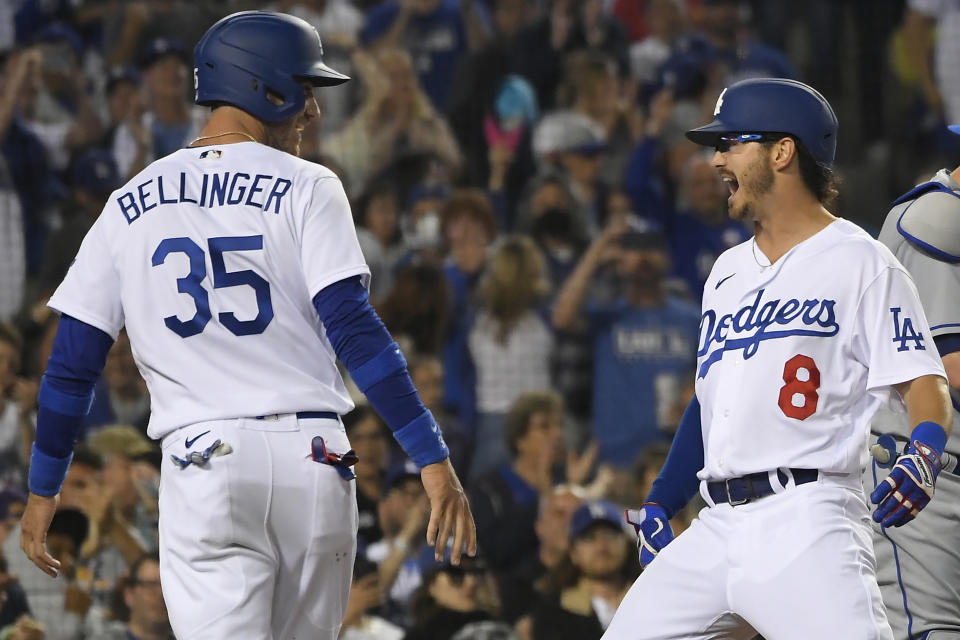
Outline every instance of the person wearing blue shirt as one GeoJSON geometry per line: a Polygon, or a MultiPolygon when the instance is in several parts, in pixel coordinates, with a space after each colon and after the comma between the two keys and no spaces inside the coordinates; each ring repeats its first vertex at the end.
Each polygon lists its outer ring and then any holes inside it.
{"type": "Polygon", "coordinates": [[[466,11],[462,12],[460,0],[388,0],[373,7],[367,14],[367,20],[360,34],[361,43],[366,47],[385,45],[399,46],[411,53],[423,88],[438,111],[445,112],[448,89],[451,85],[460,59],[488,31],[489,19],[480,3],[468,2],[466,11]]]}
{"type": "Polygon", "coordinates": [[[706,280],[717,257],[726,250],[749,239],[752,234],[746,225],[727,216],[726,202],[729,192],[710,163],[709,157],[698,154],[691,157],[683,168],[679,210],[673,219],[669,234],[671,253],[674,258],[672,274],[683,281],[692,299],[699,303],[706,280]]]}
{"type": "Polygon", "coordinates": [[[624,468],[629,467],[643,448],[652,442],[669,439],[674,405],[680,401],[680,382],[694,366],[700,313],[694,305],[666,294],[663,284],[670,263],[663,232],[651,222],[639,223],[608,226],[591,245],[557,296],[553,314],[554,325],[559,329],[569,329],[577,324],[581,314],[593,342],[594,360],[593,396],[593,435],[600,447],[599,460],[624,468]],[[599,268],[608,263],[613,265],[616,274],[625,284],[624,294],[611,302],[582,304],[593,277],[599,268]]]}

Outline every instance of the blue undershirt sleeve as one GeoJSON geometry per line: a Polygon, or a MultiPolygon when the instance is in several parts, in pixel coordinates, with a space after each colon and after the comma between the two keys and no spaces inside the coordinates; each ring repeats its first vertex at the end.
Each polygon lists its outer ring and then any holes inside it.
{"type": "Polygon", "coordinates": [[[101,330],[67,315],[63,315],[60,320],[45,374],[42,380],[38,398],[37,431],[32,454],[29,476],[30,491],[38,495],[51,496],[59,492],[71,459],[73,449],[79,437],[83,418],[89,411],[94,396],[93,389],[104,367],[107,354],[113,343],[113,339],[101,330]]]}
{"type": "Polygon", "coordinates": [[[373,407],[388,425],[405,451],[420,467],[445,459],[449,453],[431,413],[425,408],[413,384],[406,367],[406,363],[395,342],[369,302],[368,294],[359,277],[355,276],[327,286],[315,296],[313,301],[334,351],[350,372],[353,379],[373,407]]]}
{"type": "Polygon", "coordinates": [[[699,400],[695,395],[684,412],[664,465],[653,484],[647,501],[659,503],[671,519],[684,507],[698,490],[699,482],[697,474],[704,466],[704,454],[699,400]]]}

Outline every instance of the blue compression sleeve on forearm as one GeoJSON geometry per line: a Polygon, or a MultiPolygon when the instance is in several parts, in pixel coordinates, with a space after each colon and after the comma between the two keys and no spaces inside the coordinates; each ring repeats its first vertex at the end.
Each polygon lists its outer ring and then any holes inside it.
{"type": "Polygon", "coordinates": [[[72,456],[72,452],[78,438],[83,418],[88,412],[93,400],[93,389],[101,373],[113,341],[107,334],[98,329],[64,314],[60,319],[51,354],[38,396],[37,432],[32,455],[29,476],[30,491],[39,495],[52,496],[59,492],[72,456]]]}
{"type": "Polygon", "coordinates": [[[395,342],[369,302],[367,293],[358,276],[329,285],[317,294],[313,301],[335,352],[372,405],[389,426],[406,453],[421,467],[445,459],[449,453],[430,412],[423,405],[408,373],[406,363],[395,342]]]}
{"type": "Polygon", "coordinates": [[[933,421],[920,422],[912,431],[911,436],[911,442],[918,441],[932,448],[939,457],[943,455],[946,444],[948,438],[944,427],[933,421]]]}
{"type": "Polygon", "coordinates": [[[699,484],[697,474],[704,464],[704,454],[699,401],[695,395],[684,412],[664,465],[653,484],[647,501],[659,503],[671,518],[683,509],[697,491],[699,484]]]}

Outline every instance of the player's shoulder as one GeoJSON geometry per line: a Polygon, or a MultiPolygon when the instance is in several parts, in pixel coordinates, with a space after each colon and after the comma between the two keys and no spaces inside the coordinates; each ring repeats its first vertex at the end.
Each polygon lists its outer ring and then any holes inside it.
{"type": "Polygon", "coordinates": [[[861,272],[869,279],[887,269],[894,269],[906,272],[903,266],[887,246],[871,236],[868,232],[858,225],[848,220],[839,219],[831,225],[831,230],[834,235],[832,245],[835,255],[841,256],[846,269],[851,273],[855,270],[861,272]]]}
{"type": "Polygon", "coordinates": [[[952,263],[960,262],[960,186],[946,169],[942,169],[929,181],[918,186],[897,200],[886,217],[879,239],[892,248],[906,243],[941,260],[952,263]]]}

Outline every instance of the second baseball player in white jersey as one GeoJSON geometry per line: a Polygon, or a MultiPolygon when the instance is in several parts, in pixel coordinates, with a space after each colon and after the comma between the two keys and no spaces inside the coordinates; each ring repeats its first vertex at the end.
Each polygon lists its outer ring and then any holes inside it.
{"type": "Polygon", "coordinates": [[[50,306],[115,336],[124,325],[151,396],[150,436],[159,439],[176,428],[202,420],[294,412],[305,407],[343,414],[354,407],[333,365],[335,356],[311,302],[311,293],[353,275],[370,276],[354,232],[348,201],[339,179],[326,168],[249,141],[216,147],[183,149],[152,164],[113,196],[85,239],[76,260],[50,302],[50,306]],[[92,299],[85,293],[94,287],[119,293],[92,299]],[[232,372],[227,385],[210,384],[226,371],[232,372]],[[236,353],[236,337],[245,336],[243,353],[236,353]],[[321,339],[307,343],[302,336],[319,334],[321,339]],[[158,331],[158,319],[167,329],[158,331]]]}
{"type": "Polygon", "coordinates": [[[759,634],[771,640],[833,639],[893,640],[877,582],[869,524],[870,512],[861,482],[870,418],[881,402],[903,398],[916,425],[910,450],[899,458],[889,480],[872,494],[879,518],[889,525],[907,524],[930,500],[945,440],[949,400],[943,370],[912,280],[890,252],[857,226],[828,212],[830,170],[835,152],[837,121],[831,107],[815,89],[789,79],[752,79],[736,83],[721,93],[712,123],[686,133],[693,142],[715,148],[712,163],[730,187],[730,216],[754,221],[755,237],[719,256],[704,288],[694,399],[683,416],[667,460],[641,510],[627,514],[637,530],[643,572],[628,593],[604,636],[606,640],[747,639],[759,634]],[[691,527],[674,540],[668,522],[697,488],[707,504],[691,527]]]}
{"type": "MultiPolygon", "coordinates": [[[[956,365],[960,360],[960,205],[960,171],[941,170],[927,182],[898,199],[885,220],[878,239],[888,247],[914,278],[936,345],[944,361],[953,397],[953,431],[945,447],[944,470],[937,483],[935,496],[921,518],[906,528],[889,528],[874,524],[874,545],[878,566],[878,579],[895,640],[960,640],[960,534],[956,528],[960,518],[960,477],[957,462],[960,455],[960,396],[956,365]]],[[[910,426],[906,414],[883,404],[871,422],[872,442],[883,442],[892,453],[883,465],[876,461],[866,467],[863,485],[870,491],[883,482],[890,464],[910,438],[910,426]]]]}
{"type": "Polygon", "coordinates": [[[451,562],[457,564],[462,550],[475,554],[475,527],[436,421],[418,397],[400,350],[368,301],[368,274],[342,184],[330,170],[298,158],[302,130],[321,115],[313,90],[350,79],[324,65],[319,35],[306,21],[280,13],[251,11],[231,15],[211,26],[194,50],[196,102],[213,109],[201,135],[190,146],[155,162],[112,195],[49,304],[62,314],[38,398],[37,432],[30,469],[30,494],[21,525],[21,548],[40,569],[55,578],[61,565],[45,549],[45,540],[79,432],[109,348],[124,326],[151,397],[150,436],[162,440],[160,507],[160,575],[171,626],[181,640],[256,638],[335,640],[344,616],[356,546],[357,510],[351,465],[357,461],[338,416],[354,408],[336,366],[338,357],[420,471],[431,509],[426,538],[440,557],[452,536],[451,562]]]}

